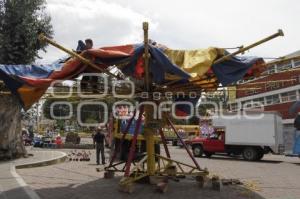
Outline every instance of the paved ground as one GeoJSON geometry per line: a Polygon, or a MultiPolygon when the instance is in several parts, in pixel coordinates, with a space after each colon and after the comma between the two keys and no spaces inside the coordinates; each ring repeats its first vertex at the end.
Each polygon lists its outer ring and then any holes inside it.
{"type": "Polygon", "coordinates": [[[28,148],[28,152],[33,155],[26,158],[20,158],[15,160],[9,161],[4,161],[0,162],[0,199],[15,199],[19,198],[26,199],[39,199],[38,195],[30,188],[18,174],[15,169],[15,166],[26,165],[33,163],[48,161],[63,155],[60,151],[32,151],[28,148]]]}
{"type": "MultiPolygon", "coordinates": [[[[242,199],[252,198],[261,199],[265,198],[280,199],[300,199],[300,159],[281,156],[268,155],[260,162],[251,162],[219,156],[210,159],[202,158],[196,158],[202,167],[207,167],[211,173],[220,175],[225,178],[236,178],[241,180],[247,185],[242,187],[238,186],[225,186],[221,192],[216,192],[207,187],[203,189],[199,189],[194,181],[190,180],[183,180],[179,183],[170,181],[168,193],[162,194],[155,192],[153,186],[147,185],[136,184],[134,194],[130,195],[118,192],[118,183],[119,177],[110,180],[102,179],[104,172],[96,172],[96,168],[103,168],[103,166],[98,166],[94,164],[94,153],[91,162],[68,162],[51,166],[28,169],[19,169],[17,171],[24,179],[38,194],[43,199],[53,198],[60,199],[66,198],[70,199],[81,198],[88,198],[86,199],[99,198],[174,198],[178,199],[183,198],[210,198],[215,199],[219,198],[242,199]]],[[[174,159],[186,162],[191,162],[183,150],[178,148],[170,147],[174,159]]]]}
{"type": "MultiPolygon", "coordinates": [[[[196,158],[202,167],[207,167],[211,172],[219,175],[225,178],[238,178],[247,183],[255,189],[257,189],[257,193],[265,198],[282,199],[300,199],[300,159],[296,158],[274,155],[266,155],[262,161],[256,162],[250,162],[244,161],[240,159],[236,159],[225,157],[220,156],[214,157],[214,155],[211,159],[203,158],[196,158]]],[[[184,156],[184,150],[175,150],[176,157],[177,157],[182,161],[188,161],[186,156],[184,156]]]]}

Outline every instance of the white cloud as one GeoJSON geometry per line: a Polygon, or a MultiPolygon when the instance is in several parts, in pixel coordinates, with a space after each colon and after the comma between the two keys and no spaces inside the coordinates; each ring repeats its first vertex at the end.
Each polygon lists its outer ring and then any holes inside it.
{"type": "MultiPolygon", "coordinates": [[[[299,50],[300,42],[299,38],[300,32],[299,22],[300,12],[298,12],[300,5],[300,1],[296,0],[246,0],[242,1],[238,0],[226,0],[228,1],[216,0],[205,1],[197,0],[187,0],[183,1],[175,0],[153,0],[149,1],[133,0],[87,0],[83,1],[77,0],[48,0],[48,9],[52,17],[52,21],[55,32],[55,40],[69,48],[75,48],[78,39],[92,38],[97,46],[117,45],[129,43],[141,42],[143,38],[141,25],[144,20],[150,21],[150,37],[161,43],[173,48],[205,48],[210,46],[225,47],[230,47],[249,44],[254,42],[277,31],[278,28],[282,28],[287,36],[281,38],[277,38],[265,44],[255,48],[247,54],[253,55],[273,57],[280,56],[299,50]]],[[[57,49],[49,47],[49,51],[45,56],[45,61],[49,61],[59,57],[60,54],[57,49]]]]}
{"type": "MultiPolygon", "coordinates": [[[[86,1],[76,0],[71,1],[67,0],[47,0],[47,10],[51,16],[55,34],[54,39],[60,44],[66,47],[75,49],[79,39],[83,40],[87,38],[92,38],[94,42],[94,47],[109,46],[130,43],[136,43],[141,41],[142,34],[141,29],[143,21],[149,21],[153,24],[151,28],[155,28],[155,23],[145,16],[126,7],[124,7],[115,3],[109,3],[99,0],[90,0],[86,1]]],[[[50,62],[65,54],[52,46],[48,46],[46,54],[41,54],[44,59],[43,62],[50,62]]]]}

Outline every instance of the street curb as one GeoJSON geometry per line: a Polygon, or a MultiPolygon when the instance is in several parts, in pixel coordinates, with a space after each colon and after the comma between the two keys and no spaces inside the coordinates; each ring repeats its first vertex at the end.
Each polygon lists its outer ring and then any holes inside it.
{"type": "Polygon", "coordinates": [[[21,169],[28,168],[39,167],[52,165],[57,164],[63,162],[67,159],[67,154],[63,152],[58,152],[62,154],[59,157],[47,160],[35,162],[26,164],[16,165],[15,166],[16,169],[21,169]]]}
{"type": "Polygon", "coordinates": [[[40,199],[39,195],[31,188],[29,187],[23,179],[16,171],[15,165],[11,164],[10,169],[10,171],[12,175],[15,179],[19,185],[25,192],[30,199],[40,199]]]}
{"type": "Polygon", "coordinates": [[[16,171],[16,169],[32,168],[35,167],[47,166],[60,163],[65,161],[67,158],[67,154],[63,152],[59,152],[61,155],[58,157],[47,160],[30,163],[18,165],[15,165],[11,164],[10,171],[13,176],[16,180],[19,185],[25,192],[30,199],[40,199],[39,195],[31,188],[29,187],[23,179],[16,171]]]}

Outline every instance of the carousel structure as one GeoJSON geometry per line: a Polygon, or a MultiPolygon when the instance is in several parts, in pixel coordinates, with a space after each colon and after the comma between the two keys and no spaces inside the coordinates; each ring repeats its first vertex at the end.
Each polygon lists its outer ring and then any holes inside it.
{"type": "MultiPolygon", "coordinates": [[[[60,70],[50,70],[49,66],[39,66],[43,73],[48,74],[34,77],[29,75],[28,68],[19,78],[17,73],[12,74],[12,69],[8,70],[2,67],[1,77],[12,93],[17,95],[26,110],[42,96],[53,81],[74,79],[84,72],[89,72],[105,74],[115,81],[124,81],[126,76],[136,80],[137,84],[133,98],[129,99],[139,103],[132,112],[131,118],[127,120],[125,128],[121,129],[119,120],[115,119],[110,126],[115,142],[109,165],[105,169],[104,178],[112,178],[116,172],[124,173],[119,183],[120,190],[131,193],[135,182],[144,181],[154,185],[164,193],[167,189],[169,180],[177,181],[183,178],[191,178],[203,188],[209,174],[208,169],[202,167],[195,159],[188,147],[180,136],[172,121],[171,111],[165,111],[160,114],[155,110],[155,105],[159,105],[166,101],[191,101],[189,93],[193,92],[198,100],[202,93],[214,91],[221,87],[226,87],[233,84],[238,80],[259,75],[261,70],[265,65],[262,58],[237,57],[237,55],[279,36],[283,36],[283,31],[279,31],[246,47],[240,46],[237,51],[230,53],[223,48],[210,48],[203,50],[193,50],[189,51],[173,50],[153,41],[148,38],[149,27],[148,23],[144,21],[143,26],[144,40],[142,44],[120,46],[86,50],[79,53],[65,48],[42,34],[38,37],[41,42],[47,42],[69,54],[71,58],[59,63],[60,70]],[[172,129],[181,143],[190,159],[191,164],[178,161],[171,156],[163,130],[167,126],[172,129]],[[179,91],[184,93],[183,97],[179,99],[163,97],[156,99],[151,95],[155,92],[163,93],[167,92],[174,93],[179,91]],[[108,66],[115,66],[124,74],[120,75],[111,71],[108,66]],[[125,150],[125,158],[120,158],[125,141],[127,144],[127,150],[125,150]],[[134,130],[131,134],[127,132],[135,121],[134,130]],[[160,153],[159,146],[161,142],[164,152],[160,153]],[[141,97],[142,93],[149,93],[147,98],[141,97]]],[[[212,178],[212,187],[220,189],[220,182],[219,178],[212,178]]],[[[93,85],[98,82],[88,82],[93,85]]]]}

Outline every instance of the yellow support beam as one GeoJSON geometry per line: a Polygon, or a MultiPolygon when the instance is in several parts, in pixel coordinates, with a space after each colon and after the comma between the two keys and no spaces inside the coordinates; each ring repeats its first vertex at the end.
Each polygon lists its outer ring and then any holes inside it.
{"type": "Polygon", "coordinates": [[[79,54],[68,49],[59,44],[47,37],[42,33],[39,36],[39,40],[42,41],[46,42],[61,50],[65,52],[73,57],[75,57],[81,61],[83,63],[90,66],[96,70],[116,78],[119,79],[121,78],[118,76],[106,70],[101,68],[95,64],[93,63],[89,60],[79,54]]]}
{"type": "MultiPolygon", "coordinates": [[[[147,160],[147,172],[150,176],[155,174],[155,168],[156,170],[155,161],[155,148],[154,129],[152,128],[153,116],[151,109],[152,107],[148,105],[145,105],[145,123],[144,132],[146,140],[147,160]]],[[[149,45],[148,32],[149,26],[148,22],[143,22],[144,38],[144,60],[145,76],[144,87],[145,91],[150,92],[151,88],[151,83],[149,65],[149,60],[150,56],[149,51],[149,45]]]]}

